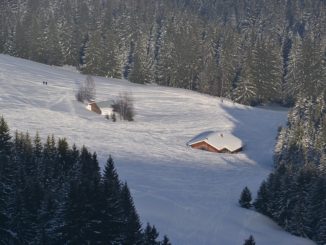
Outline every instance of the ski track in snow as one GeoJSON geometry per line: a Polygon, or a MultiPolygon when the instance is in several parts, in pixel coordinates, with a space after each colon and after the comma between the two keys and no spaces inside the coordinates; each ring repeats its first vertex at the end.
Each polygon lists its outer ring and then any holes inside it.
{"type": "Polygon", "coordinates": [[[241,244],[252,234],[259,245],[294,245],[315,244],[308,240],[289,235],[269,219],[253,211],[240,208],[237,203],[240,194],[244,186],[248,186],[255,195],[261,181],[266,178],[272,169],[272,155],[278,126],[285,124],[287,111],[247,107],[232,102],[182,89],[168,88],[151,85],[139,85],[120,80],[95,77],[98,101],[115,99],[122,92],[132,92],[136,113],[135,122],[108,121],[103,117],[86,110],[84,105],[76,101],[74,96],[78,83],[85,80],[85,76],[74,72],[0,54],[0,112],[8,122],[12,130],[27,131],[33,136],[37,130],[43,138],[50,134],[60,137],[66,137],[70,143],[75,143],[79,146],[85,145],[93,151],[97,151],[101,166],[103,166],[109,154],[113,155],[120,178],[128,183],[143,223],[149,222],[157,227],[161,235],[167,234],[174,245],[232,245],[241,244]],[[185,143],[199,133],[209,130],[218,130],[232,133],[243,140],[246,144],[244,152],[232,155],[210,153],[188,148],[185,143]],[[47,81],[49,85],[43,85],[42,81],[47,81]]]}

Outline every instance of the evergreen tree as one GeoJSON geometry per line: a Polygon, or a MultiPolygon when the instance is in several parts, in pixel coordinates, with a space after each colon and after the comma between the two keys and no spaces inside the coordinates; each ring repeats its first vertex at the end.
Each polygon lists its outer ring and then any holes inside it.
{"type": "Polygon", "coordinates": [[[64,233],[64,238],[69,244],[73,244],[86,242],[93,243],[97,243],[101,241],[101,236],[100,232],[102,209],[98,207],[102,207],[102,202],[100,190],[100,174],[96,154],[90,154],[84,146],[81,151],[80,160],[80,175],[78,183],[72,181],[69,193],[67,205],[65,209],[65,226],[63,227],[64,233]]]}
{"type": "Polygon", "coordinates": [[[64,1],[61,7],[61,19],[60,24],[58,27],[58,32],[60,40],[61,52],[63,56],[63,63],[69,65],[79,67],[80,51],[80,47],[82,46],[82,35],[81,31],[78,26],[78,23],[76,23],[76,19],[75,12],[73,4],[69,1],[64,1]]]}
{"type": "Polygon", "coordinates": [[[12,146],[10,133],[8,125],[2,116],[1,118],[0,116],[0,173],[4,173],[4,169],[6,164],[8,164],[10,158],[11,148],[12,146]]]}
{"type": "Polygon", "coordinates": [[[122,243],[127,245],[142,244],[141,224],[132,199],[127,183],[126,183],[122,186],[121,193],[121,199],[123,211],[123,222],[122,243]]]}
{"type": "Polygon", "coordinates": [[[133,65],[131,73],[129,75],[129,79],[131,82],[144,84],[148,80],[146,76],[146,72],[148,72],[142,63],[141,56],[141,54],[137,52],[134,56],[133,61],[133,65]]]}
{"type": "Polygon", "coordinates": [[[32,60],[39,62],[45,62],[45,57],[43,56],[44,52],[43,53],[44,44],[44,40],[43,29],[41,23],[45,23],[41,19],[37,18],[37,16],[33,14],[31,17],[30,26],[29,23],[30,22],[24,23],[24,28],[29,28],[26,30],[29,30],[27,35],[28,39],[28,48],[29,50],[28,57],[32,60]]]}
{"type": "Polygon", "coordinates": [[[250,235],[250,237],[246,240],[245,241],[244,245],[255,245],[256,244],[252,235],[250,235]]]}
{"type": "Polygon", "coordinates": [[[161,243],[157,241],[159,234],[156,229],[155,226],[150,226],[150,225],[148,222],[147,225],[144,231],[143,238],[143,240],[142,244],[145,245],[158,245],[161,243]]]}
{"type": "Polygon", "coordinates": [[[28,56],[28,48],[27,43],[28,45],[26,30],[20,21],[18,21],[16,25],[15,40],[15,46],[16,50],[15,51],[18,57],[26,58],[30,58],[28,56]]]}
{"type": "Polygon", "coordinates": [[[157,51],[157,61],[155,74],[156,80],[160,85],[168,86],[172,86],[174,80],[176,76],[176,67],[175,63],[176,49],[174,43],[172,42],[175,31],[173,24],[170,22],[168,26],[163,26],[161,31],[160,38],[160,46],[157,51]]]}
{"type": "Polygon", "coordinates": [[[252,54],[247,54],[244,59],[242,66],[239,73],[240,73],[234,92],[234,100],[237,102],[245,104],[254,104],[257,97],[257,92],[258,94],[257,88],[252,76],[253,72],[252,73],[253,67],[253,61],[252,54]]]}
{"type": "Polygon", "coordinates": [[[110,155],[108,160],[104,169],[104,173],[102,179],[103,190],[104,198],[104,212],[102,215],[102,232],[104,236],[103,240],[110,244],[118,244],[122,240],[121,232],[123,229],[123,221],[122,217],[123,211],[121,207],[121,201],[120,196],[121,188],[121,184],[118,178],[111,155],[110,155]]]}
{"type": "Polygon", "coordinates": [[[263,214],[268,215],[268,211],[267,204],[269,201],[268,191],[266,181],[263,181],[259,189],[257,194],[257,198],[255,200],[254,205],[255,209],[263,214]]]}
{"type": "Polygon", "coordinates": [[[222,34],[223,36],[220,41],[221,42],[220,47],[218,51],[218,57],[217,57],[219,69],[220,77],[220,91],[217,95],[224,97],[231,98],[232,95],[233,83],[236,77],[238,61],[238,57],[237,48],[240,44],[239,43],[239,38],[238,36],[231,26],[222,34]]]}
{"type": "Polygon", "coordinates": [[[171,244],[167,236],[164,236],[162,241],[161,244],[162,245],[171,245],[171,244]]]}
{"type": "Polygon", "coordinates": [[[280,100],[281,87],[282,73],[282,64],[281,55],[277,49],[272,45],[265,41],[259,41],[254,49],[253,53],[253,57],[252,78],[256,85],[258,98],[258,101],[269,102],[273,100],[280,100]]]}
{"type": "Polygon", "coordinates": [[[11,167],[12,169],[11,162],[11,150],[12,146],[10,133],[9,128],[6,122],[2,116],[0,119],[0,235],[4,243],[10,243],[14,241],[14,232],[10,228],[10,221],[12,213],[11,213],[9,208],[11,205],[11,201],[10,194],[13,190],[13,179],[12,172],[11,167]]]}
{"type": "Polygon", "coordinates": [[[102,70],[102,63],[101,65],[103,53],[102,54],[102,48],[103,41],[102,39],[100,30],[95,30],[97,31],[92,32],[86,45],[84,62],[83,71],[87,74],[101,75],[105,75],[105,71],[102,70]]]}
{"type": "Polygon", "coordinates": [[[45,50],[44,51],[46,54],[47,58],[46,63],[50,65],[62,65],[63,63],[63,56],[61,52],[61,48],[59,38],[59,33],[57,27],[57,26],[53,17],[51,17],[49,21],[49,22],[46,34],[45,50]]]}
{"type": "Polygon", "coordinates": [[[102,52],[103,56],[102,59],[101,64],[103,67],[102,69],[104,73],[104,76],[108,77],[121,78],[121,69],[119,65],[117,52],[118,46],[117,42],[118,42],[116,34],[112,28],[110,26],[108,30],[102,30],[104,38],[103,36],[102,52]]]}
{"type": "Polygon", "coordinates": [[[240,206],[244,208],[249,208],[253,205],[251,205],[252,198],[250,190],[249,191],[248,187],[245,187],[242,192],[240,197],[239,202],[240,206]]]}
{"type": "Polygon", "coordinates": [[[323,67],[323,58],[322,49],[318,40],[314,40],[307,36],[302,40],[296,40],[293,46],[293,51],[290,60],[290,71],[288,77],[288,88],[290,95],[313,96],[319,95],[323,90],[322,86],[322,82],[325,78],[325,67],[323,67]]]}

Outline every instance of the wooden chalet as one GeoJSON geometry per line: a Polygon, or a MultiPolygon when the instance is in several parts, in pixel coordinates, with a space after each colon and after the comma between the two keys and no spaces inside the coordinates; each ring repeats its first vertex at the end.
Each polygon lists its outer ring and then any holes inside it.
{"type": "Polygon", "coordinates": [[[219,153],[235,153],[239,152],[243,150],[243,143],[240,139],[229,133],[224,133],[211,131],[207,131],[198,135],[188,142],[187,145],[193,148],[212,152],[219,153]]]}

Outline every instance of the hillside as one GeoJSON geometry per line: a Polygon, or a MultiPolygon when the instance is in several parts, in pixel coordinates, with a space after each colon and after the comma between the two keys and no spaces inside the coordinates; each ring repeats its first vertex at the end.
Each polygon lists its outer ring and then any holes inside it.
{"type": "Polygon", "coordinates": [[[246,185],[255,193],[259,185],[272,169],[272,154],[278,127],[286,122],[286,111],[247,107],[227,101],[185,90],[133,84],[126,81],[94,77],[97,88],[97,100],[111,100],[124,91],[133,93],[136,112],[135,122],[113,122],[86,110],[83,105],[77,102],[74,96],[78,83],[85,80],[85,76],[56,67],[52,67],[0,54],[0,112],[6,119],[13,130],[29,131],[33,136],[37,130],[43,136],[54,133],[59,137],[66,137],[69,142],[76,142],[79,146],[84,145],[97,152],[102,165],[110,153],[114,157],[120,177],[127,181],[134,197],[136,206],[143,222],[149,221],[156,226],[161,233],[169,236],[173,244],[187,245],[240,244],[252,234],[255,238],[257,244],[314,244],[307,240],[289,235],[267,218],[255,212],[240,208],[237,203],[241,190],[246,185]],[[199,133],[208,130],[219,130],[232,133],[243,140],[246,144],[245,151],[239,154],[232,155],[208,153],[188,148],[185,143],[199,133]],[[48,81],[48,86],[43,85],[42,81],[48,81]]]}

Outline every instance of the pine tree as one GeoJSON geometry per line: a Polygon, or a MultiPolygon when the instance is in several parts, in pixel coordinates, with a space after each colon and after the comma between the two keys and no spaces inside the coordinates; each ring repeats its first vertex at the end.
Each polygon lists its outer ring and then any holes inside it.
{"type": "Polygon", "coordinates": [[[161,244],[157,241],[159,234],[156,229],[155,226],[151,226],[148,222],[147,225],[144,231],[143,238],[143,240],[142,244],[145,245],[157,245],[161,244]]]}
{"type": "Polygon", "coordinates": [[[63,55],[61,51],[62,51],[60,44],[59,33],[57,27],[57,26],[53,17],[51,17],[48,26],[46,36],[45,48],[44,52],[46,53],[47,58],[46,63],[50,65],[62,65],[63,63],[63,55]]]}
{"type": "Polygon", "coordinates": [[[28,39],[28,48],[29,50],[28,57],[32,60],[39,62],[45,62],[44,51],[43,53],[44,44],[43,27],[41,23],[45,23],[40,19],[36,17],[38,16],[32,15],[31,17],[30,26],[29,23],[30,22],[24,23],[24,28],[29,28],[26,30],[30,30],[26,33],[28,33],[27,37],[28,39]]]}
{"type": "Polygon", "coordinates": [[[323,212],[321,217],[317,224],[317,225],[314,236],[313,237],[316,242],[317,240],[317,244],[325,244],[326,240],[326,219],[325,212],[323,212]]]}
{"type": "Polygon", "coordinates": [[[123,212],[123,222],[122,243],[126,245],[142,244],[141,224],[132,199],[127,183],[126,183],[122,186],[121,193],[121,197],[123,212]]]}
{"type": "Polygon", "coordinates": [[[121,71],[118,60],[118,56],[117,51],[118,47],[118,42],[116,34],[112,28],[110,26],[108,30],[103,30],[102,50],[102,54],[103,54],[101,63],[102,69],[104,73],[104,76],[108,77],[121,78],[121,71]]]}
{"type": "Polygon", "coordinates": [[[83,196],[83,193],[80,193],[79,187],[77,182],[72,182],[70,185],[70,189],[69,191],[65,209],[65,224],[62,230],[62,240],[68,244],[75,244],[82,243],[86,240],[83,240],[83,236],[82,232],[85,228],[84,229],[85,223],[84,218],[86,218],[81,215],[84,215],[83,209],[85,196],[83,196]]]}
{"type": "Polygon", "coordinates": [[[257,194],[257,197],[253,205],[254,205],[255,209],[263,214],[268,215],[268,210],[267,205],[269,201],[268,191],[266,181],[263,181],[261,185],[257,194]]]}
{"type": "Polygon", "coordinates": [[[297,76],[297,72],[299,64],[299,57],[300,41],[298,37],[293,38],[288,60],[287,73],[285,77],[285,83],[284,87],[285,89],[286,99],[291,101],[295,99],[299,91],[298,81],[297,76]]]}
{"type": "Polygon", "coordinates": [[[61,6],[61,20],[58,27],[58,31],[60,40],[61,51],[63,58],[64,64],[70,65],[78,67],[80,62],[79,52],[82,45],[82,35],[81,31],[78,26],[78,23],[76,23],[76,19],[75,12],[73,4],[69,1],[64,1],[61,6]]]}
{"type": "Polygon", "coordinates": [[[101,232],[102,207],[102,201],[100,189],[100,176],[97,158],[95,152],[92,156],[84,146],[81,151],[80,160],[80,173],[78,182],[73,181],[71,184],[67,202],[65,209],[65,220],[63,229],[64,239],[70,244],[77,244],[85,242],[92,243],[97,243],[101,241],[101,237],[100,230],[101,232]]]}
{"type": "Polygon", "coordinates": [[[252,235],[250,235],[250,237],[246,240],[245,241],[244,245],[255,245],[256,244],[252,235]]]}
{"type": "Polygon", "coordinates": [[[297,38],[294,43],[293,48],[293,52],[291,53],[289,69],[290,69],[287,80],[288,80],[288,88],[289,94],[293,96],[298,97],[298,95],[305,96],[315,96],[320,94],[323,90],[322,82],[325,78],[325,69],[323,66],[323,58],[322,49],[318,40],[314,40],[310,37],[306,36],[302,41],[297,38]]]}
{"type": "Polygon", "coordinates": [[[167,236],[165,235],[163,238],[162,243],[161,241],[161,245],[171,245],[171,244],[167,236]]]}
{"type": "Polygon", "coordinates": [[[34,160],[38,166],[39,167],[42,156],[43,147],[42,144],[41,139],[38,132],[37,132],[34,138],[33,145],[33,152],[34,160]]]}
{"type": "Polygon", "coordinates": [[[110,154],[107,161],[102,179],[103,190],[104,202],[104,206],[103,208],[104,212],[102,215],[102,228],[103,240],[110,244],[118,244],[122,238],[121,233],[123,230],[123,218],[122,220],[123,211],[121,205],[120,193],[121,191],[121,184],[118,178],[118,175],[115,169],[113,160],[110,154]]]}
{"type": "Polygon", "coordinates": [[[11,207],[11,194],[13,190],[13,177],[14,179],[11,163],[10,165],[11,159],[11,150],[12,146],[10,133],[9,128],[6,122],[2,116],[0,119],[0,235],[3,239],[4,243],[8,242],[8,244],[14,241],[14,231],[12,231],[10,226],[11,212],[9,212],[9,207],[11,207]]]}
{"type": "Polygon", "coordinates": [[[18,57],[27,58],[28,58],[28,44],[26,30],[20,21],[18,21],[16,25],[15,40],[15,51],[18,57]]]}
{"type": "Polygon", "coordinates": [[[84,65],[82,68],[83,72],[87,74],[101,75],[105,75],[105,71],[101,69],[103,68],[101,63],[103,59],[102,58],[103,54],[101,49],[102,47],[103,41],[100,30],[95,30],[97,31],[92,32],[86,45],[85,56],[84,61],[84,65]]]}
{"type": "Polygon", "coordinates": [[[4,43],[4,53],[8,54],[12,56],[15,56],[16,54],[15,39],[14,41],[15,37],[15,33],[13,29],[10,29],[9,28],[7,36],[8,35],[5,45],[4,43]]]}
{"type": "Polygon", "coordinates": [[[256,100],[258,91],[256,85],[252,76],[253,70],[252,65],[253,67],[253,55],[249,53],[250,54],[246,54],[240,69],[239,72],[239,76],[233,96],[235,101],[239,103],[248,104],[254,104],[256,100]]]}
{"type": "Polygon", "coordinates": [[[240,206],[244,208],[249,208],[253,205],[251,204],[252,198],[251,193],[249,189],[247,188],[249,187],[245,187],[242,192],[240,197],[239,202],[240,206]]]}
{"type": "Polygon", "coordinates": [[[220,41],[220,47],[218,53],[218,63],[220,75],[220,92],[216,95],[223,97],[231,98],[232,95],[233,83],[235,79],[237,71],[236,72],[237,66],[237,61],[238,57],[237,50],[239,45],[239,38],[237,34],[231,26],[222,34],[223,36],[220,41]]]}
{"type": "Polygon", "coordinates": [[[141,54],[137,52],[134,56],[133,61],[133,66],[131,71],[129,75],[129,79],[131,82],[144,84],[147,80],[146,75],[146,68],[143,66],[141,58],[141,54]]]}
{"type": "Polygon", "coordinates": [[[281,55],[279,52],[278,47],[274,47],[274,46],[265,41],[259,41],[256,45],[253,51],[253,61],[251,69],[251,74],[250,78],[254,81],[257,91],[257,96],[258,102],[269,102],[275,100],[280,100],[281,87],[282,73],[282,64],[281,55]]]}
{"type": "Polygon", "coordinates": [[[2,116],[1,118],[0,116],[0,173],[4,173],[3,169],[4,171],[5,164],[7,164],[10,158],[12,144],[11,141],[10,131],[8,125],[2,116]]]}

